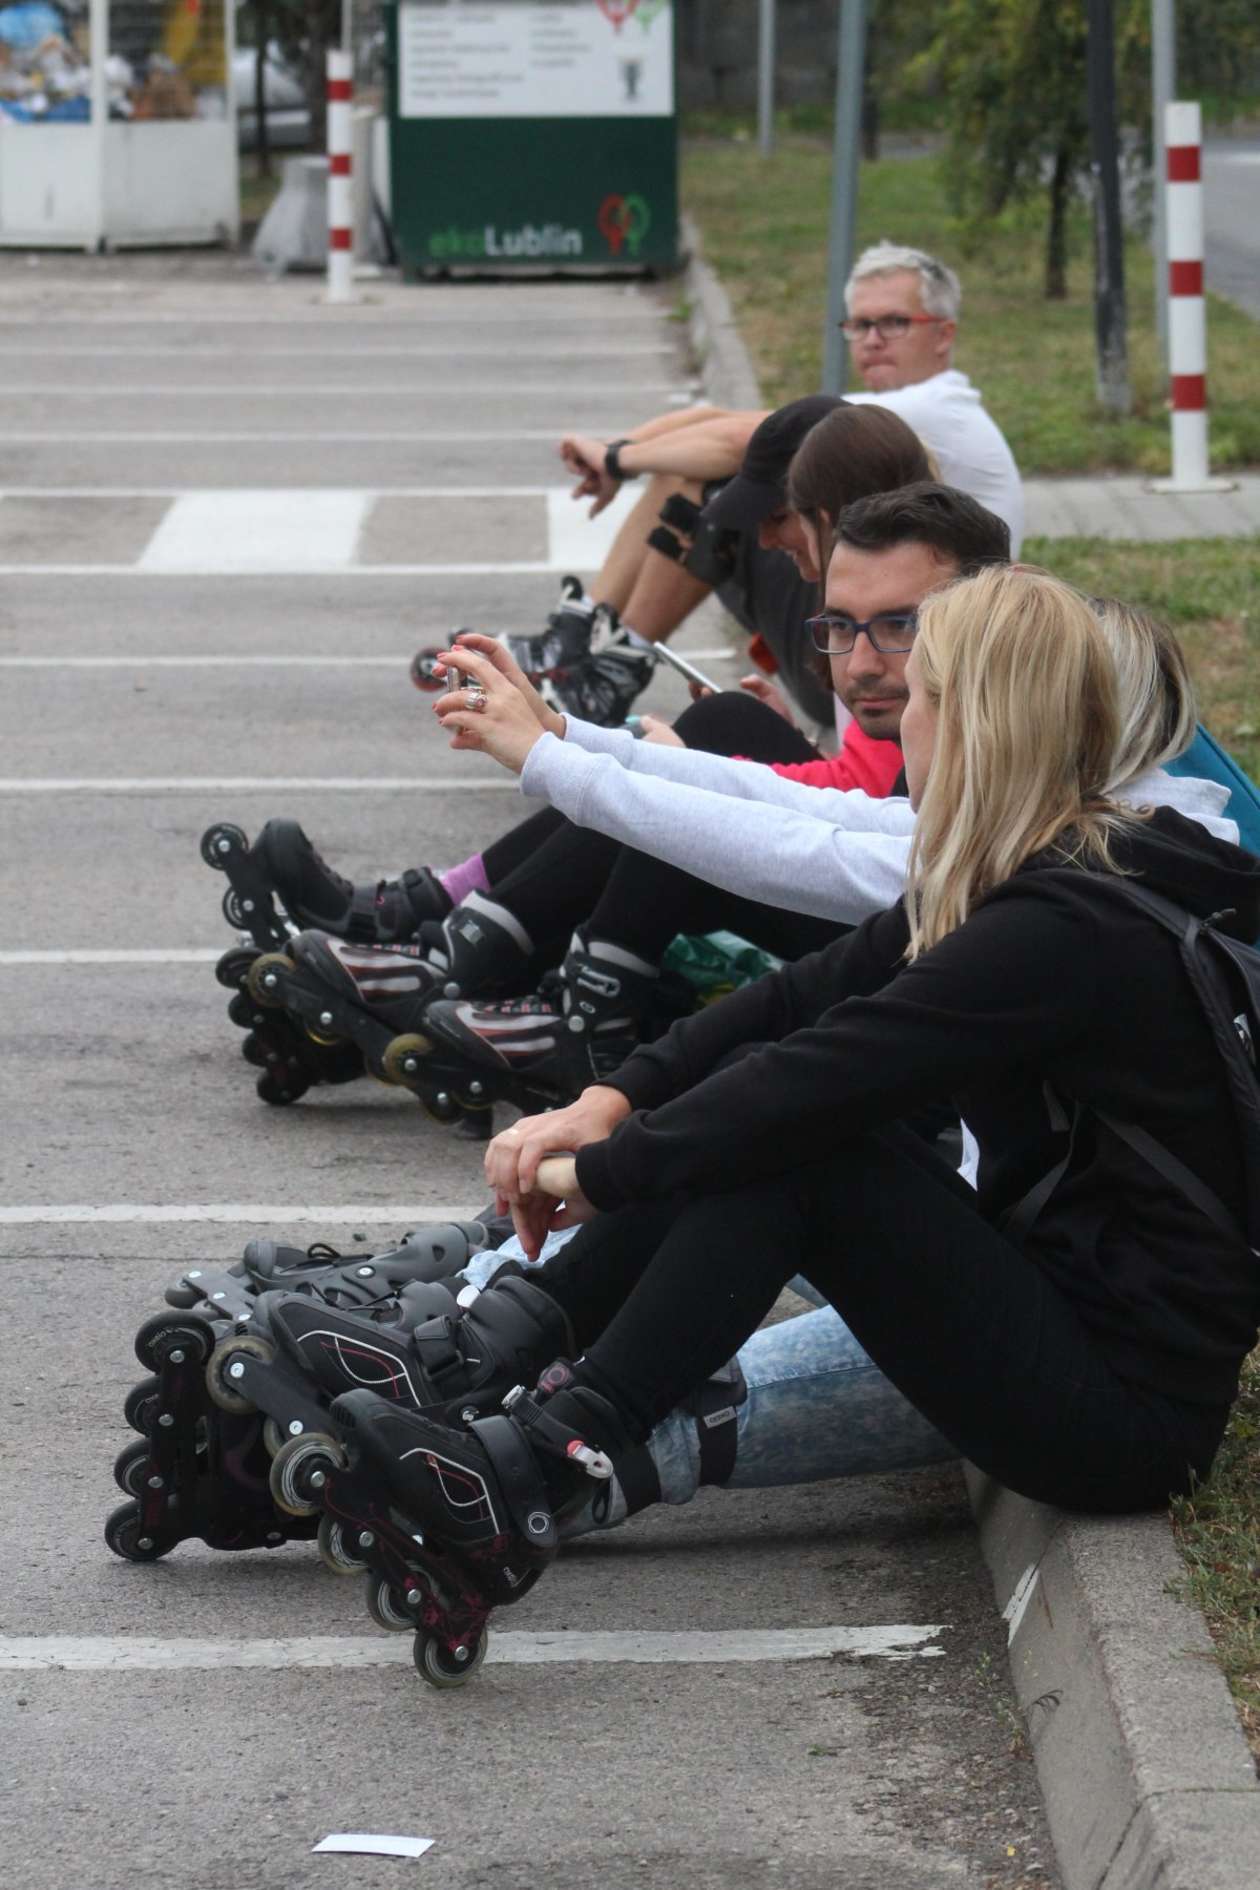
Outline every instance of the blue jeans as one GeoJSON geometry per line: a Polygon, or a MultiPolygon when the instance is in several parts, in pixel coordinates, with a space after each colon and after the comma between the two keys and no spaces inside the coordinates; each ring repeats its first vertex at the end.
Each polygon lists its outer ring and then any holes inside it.
{"type": "MultiPolygon", "coordinates": [[[[757,1331],[737,1354],[748,1394],[737,1407],[734,1467],[723,1488],[767,1488],[912,1468],[951,1460],[958,1454],[876,1368],[833,1308],[824,1306],[757,1331]]],[[[701,1486],[699,1422],[692,1412],[679,1408],[655,1428],[648,1444],[664,1503],[689,1502],[701,1486]]],[[[592,1502],[564,1525],[566,1538],[617,1526],[626,1519],[627,1505],[619,1484],[594,1492],[592,1502]]],[[[507,1258],[529,1265],[514,1238],[497,1251],[475,1256],[460,1277],[480,1287],[507,1258]]],[[[548,1237],[538,1264],[561,1249],[575,1229],[548,1237]]],[[[792,1282],[806,1298],[818,1297],[804,1281],[792,1282]]]]}

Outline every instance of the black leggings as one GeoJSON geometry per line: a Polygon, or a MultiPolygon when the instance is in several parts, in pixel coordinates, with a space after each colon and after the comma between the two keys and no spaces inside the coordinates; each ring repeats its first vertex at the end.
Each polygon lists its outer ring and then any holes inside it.
{"type": "Polygon", "coordinates": [[[1026,1496],[1072,1509],[1112,1512],[1158,1507],[1208,1470],[1228,1414],[1224,1408],[1187,1405],[1119,1378],[1073,1306],[1030,1259],[978,1215],[973,1193],[925,1144],[897,1127],[841,1145],[831,1159],[717,1196],[632,1207],[596,1218],[547,1264],[541,1282],[567,1311],[585,1356],[580,1372],[612,1398],[639,1436],[648,1431],[749,1338],[791,1276],[801,1270],[826,1295],[883,1373],[964,1456],[1026,1496]]]}
{"type": "MultiPolygon", "coordinates": [[[[559,960],[576,925],[586,925],[593,935],[621,945],[652,962],[658,962],[674,935],[727,929],[784,958],[795,959],[824,946],[846,929],[838,923],[785,911],[721,890],[686,872],[575,824],[550,809],[528,818],[484,851],[483,863],[493,897],[509,909],[530,934],[544,956],[559,960]]],[[[696,702],[674,724],[688,747],[767,762],[816,760],[817,752],[800,732],[757,699],[731,690],[696,702]]]]}

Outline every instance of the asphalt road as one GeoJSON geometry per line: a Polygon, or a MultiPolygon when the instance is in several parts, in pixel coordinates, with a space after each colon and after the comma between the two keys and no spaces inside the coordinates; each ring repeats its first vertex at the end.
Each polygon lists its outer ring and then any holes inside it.
{"type": "MultiPolygon", "coordinates": [[[[0,849],[3,1136],[0,1486],[8,1569],[0,1605],[0,1833],[8,1880],[31,1890],[250,1890],[424,1883],[450,1890],[538,1884],[905,1890],[1054,1883],[1039,1799],[1006,1680],[1005,1646],[954,1469],[705,1499],[576,1548],[500,1626],[494,1663],[461,1693],[434,1695],[413,1677],[405,1640],[383,1636],[307,1545],[229,1557],[190,1543],[150,1568],[115,1561],[100,1539],[134,1366],[130,1339],[180,1262],[230,1259],[257,1232],[366,1251],[420,1218],[479,1203],[479,1153],[397,1093],[363,1081],[276,1111],[259,1104],[210,968],[230,939],[196,841],[208,821],[296,814],[331,858],[356,877],[459,858],[518,814],[513,787],[483,763],[450,754],[403,672],[412,650],[459,624],[529,628],[540,622],[574,547],[556,502],[551,439],[566,422],[611,428],[691,392],[667,295],[621,284],[379,288],[358,310],[325,310],[310,282],[268,284],[223,258],[38,259],[0,258],[0,849]],[[436,1845],[419,1863],[310,1855],[317,1840],[341,1830],[429,1835],[436,1845]],[[839,1652],[792,1661],[788,1630],[835,1630],[839,1652]]],[[[688,631],[693,650],[722,643],[712,621],[688,631]]],[[[668,677],[650,699],[665,709],[684,700],[668,677]]]]}

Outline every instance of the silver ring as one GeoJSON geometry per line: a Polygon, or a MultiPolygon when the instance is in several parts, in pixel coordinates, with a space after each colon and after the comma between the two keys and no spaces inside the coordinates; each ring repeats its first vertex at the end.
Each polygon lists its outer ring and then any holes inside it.
{"type": "Polygon", "coordinates": [[[479,683],[473,683],[466,686],[465,693],[465,705],[468,710],[476,712],[484,712],[488,698],[483,686],[479,683]]]}

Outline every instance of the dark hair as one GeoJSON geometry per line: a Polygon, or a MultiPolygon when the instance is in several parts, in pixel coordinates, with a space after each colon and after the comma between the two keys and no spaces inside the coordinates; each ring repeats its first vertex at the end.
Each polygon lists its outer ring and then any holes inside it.
{"type": "Polygon", "coordinates": [[[910,427],[891,410],[875,405],[844,404],[814,424],[797,449],[787,474],[787,505],[811,522],[818,539],[821,590],[834,541],[835,523],[848,506],[870,494],[885,494],[914,482],[924,483],[931,479],[931,467],[925,447],[910,427]]]}
{"type": "MultiPolygon", "coordinates": [[[[956,565],[958,577],[971,577],[985,567],[1007,564],[1010,559],[1010,532],[1006,523],[962,490],[922,479],[893,490],[879,491],[853,501],[836,519],[831,549],[841,543],[863,552],[881,552],[905,544],[922,544],[956,565]]],[[[826,655],[811,651],[817,675],[824,687],[831,688],[830,667],[826,655]]],[[[825,592],[826,569],[822,574],[825,592]]]]}
{"type": "Polygon", "coordinates": [[[957,565],[960,578],[972,576],[985,567],[1010,562],[1010,533],[1007,524],[969,495],[956,488],[926,480],[855,500],[837,519],[834,539],[860,551],[877,552],[907,543],[925,545],[957,565]]]}

